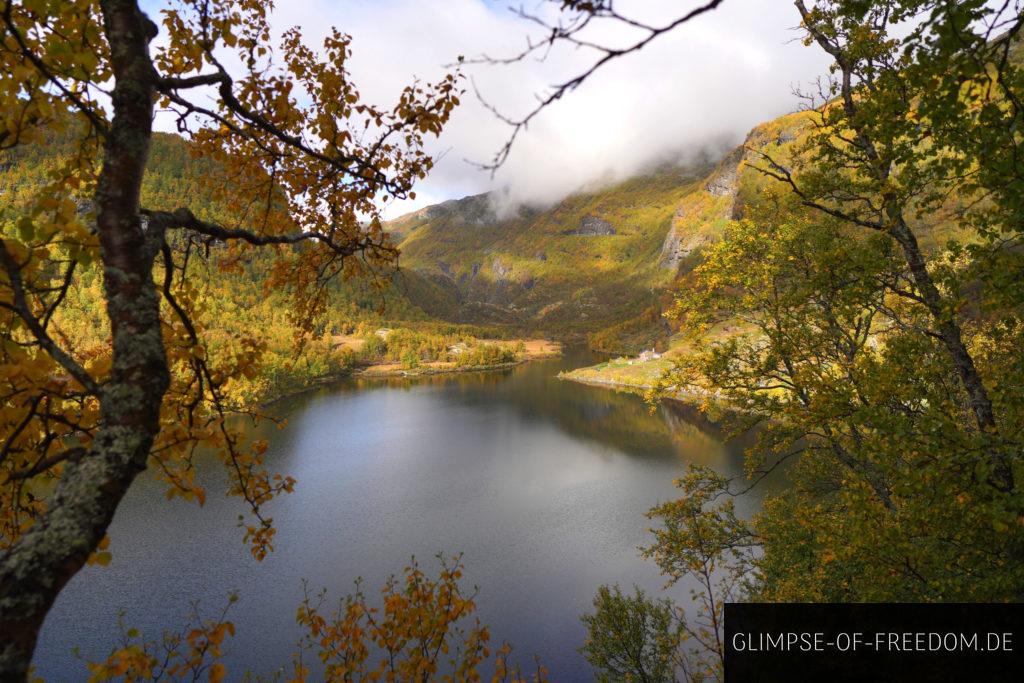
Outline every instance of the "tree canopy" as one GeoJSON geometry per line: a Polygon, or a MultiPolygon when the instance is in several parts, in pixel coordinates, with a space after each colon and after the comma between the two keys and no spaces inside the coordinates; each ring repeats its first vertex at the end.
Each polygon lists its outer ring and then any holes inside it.
{"type": "Polygon", "coordinates": [[[414,197],[412,186],[433,164],[422,143],[439,132],[460,98],[456,73],[434,84],[412,82],[388,108],[363,101],[347,69],[352,39],[335,29],[314,49],[293,28],[274,40],[268,18],[269,2],[183,0],[150,19],[134,1],[4,2],[0,54],[1,147],[7,155],[63,137],[69,152],[16,205],[4,208],[0,249],[0,383],[3,387],[0,504],[0,677],[24,677],[42,619],[65,582],[89,560],[105,562],[104,537],[114,511],[134,477],[149,466],[168,482],[169,494],[202,500],[204,493],[192,480],[193,455],[199,447],[216,449],[231,476],[231,494],[244,498],[253,514],[244,534],[257,558],[272,549],[273,524],[260,510],[274,495],[292,490],[292,478],[267,472],[260,459],[266,444],[241,442],[230,418],[250,408],[232,394],[232,382],[256,373],[264,343],[257,334],[243,335],[212,354],[203,326],[203,298],[194,273],[205,266],[227,275],[242,270],[255,249],[273,254],[264,291],[289,293],[291,316],[301,333],[310,331],[325,307],[327,282],[394,263],[396,253],[382,227],[377,208],[386,197],[414,197]],[[157,107],[190,142],[189,154],[215,171],[200,197],[177,196],[149,206],[141,203],[157,107]],[[110,342],[87,350],[69,345],[60,328],[61,313],[83,282],[101,281],[105,310],[97,322],[110,342]]]}

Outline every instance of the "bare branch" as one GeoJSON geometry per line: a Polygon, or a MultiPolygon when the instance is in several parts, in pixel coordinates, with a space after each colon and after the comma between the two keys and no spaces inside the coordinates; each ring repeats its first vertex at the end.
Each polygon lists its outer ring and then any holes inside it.
{"type": "Polygon", "coordinates": [[[717,8],[725,0],[710,0],[665,24],[658,26],[651,26],[625,16],[613,9],[611,3],[601,4],[577,17],[567,25],[560,24],[552,25],[521,9],[515,11],[517,15],[544,28],[548,35],[540,42],[529,40],[526,48],[518,54],[508,58],[493,58],[485,56],[467,63],[505,65],[520,62],[540,51],[548,51],[558,43],[566,43],[578,48],[587,48],[598,52],[602,55],[586,69],[569,79],[554,86],[548,94],[539,97],[536,106],[522,117],[512,117],[499,113],[496,108],[477,93],[482,104],[512,129],[508,139],[495,155],[490,163],[474,165],[494,173],[506,161],[517,138],[541,112],[581,85],[606,64],[616,59],[639,51],[658,38],[694,19],[717,8]],[[645,33],[642,38],[624,47],[611,47],[584,40],[578,36],[591,22],[593,18],[609,19],[645,33]]]}
{"type": "Polygon", "coordinates": [[[812,199],[796,182],[790,170],[778,163],[770,156],[761,150],[749,146],[745,148],[748,152],[758,155],[768,163],[768,168],[751,165],[751,168],[764,175],[784,183],[801,199],[802,205],[822,212],[834,217],[869,229],[881,231],[886,229],[885,224],[877,221],[871,221],[826,205],[812,199]]]}
{"type": "Polygon", "coordinates": [[[28,469],[15,471],[8,475],[8,480],[19,480],[28,479],[41,473],[53,467],[58,464],[71,460],[80,458],[85,455],[87,451],[84,447],[77,446],[38,460],[28,469]]]}

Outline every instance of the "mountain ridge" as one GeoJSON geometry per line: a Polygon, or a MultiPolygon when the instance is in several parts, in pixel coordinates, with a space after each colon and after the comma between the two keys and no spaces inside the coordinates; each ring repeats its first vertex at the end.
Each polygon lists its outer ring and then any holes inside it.
{"type": "MultiPolygon", "coordinates": [[[[685,197],[700,190],[702,184],[717,167],[719,160],[705,157],[687,164],[669,166],[592,191],[576,193],[546,208],[517,207],[504,216],[498,213],[491,193],[472,195],[423,208],[389,222],[387,227],[399,243],[401,267],[435,283],[453,297],[452,322],[503,324],[567,336],[582,335],[625,320],[656,303],[675,277],[674,269],[661,262],[677,207],[685,197]]],[[[429,312],[431,305],[413,301],[429,312]]]]}
{"type": "Polygon", "coordinates": [[[661,312],[676,281],[699,262],[701,249],[722,236],[729,222],[743,216],[745,204],[756,200],[754,185],[744,174],[750,142],[788,145],[798,137],[799,114],[787,114],[752,129],[743,144],[715,155],[706,152],[686,163],[667,166],[593,190],[575,193],[545,208],[518,207],[502,216],[491,193],[472,195],[425,207],[386,223],[401,251],[400,266],[444,291],[451,300],[446,312],[413,296],[412,304],[455,323],[508,325],[567,338],[590,336],[620,327],[635,339],[614,341],[610,334],[606,350],[637,350],[668,334],[661,312]]]}

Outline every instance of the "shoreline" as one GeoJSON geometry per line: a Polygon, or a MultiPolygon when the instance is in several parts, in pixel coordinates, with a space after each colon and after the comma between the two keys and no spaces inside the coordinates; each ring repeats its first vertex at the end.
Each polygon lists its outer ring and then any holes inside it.
{"type": "Polygon", "coordinates": [[[459,365],[453,362],[430,362],[412,367],[405,367],[400,363],[394,362],[369,364],[353,370],[351,376],[357,379],[368,379],[398,377],[410,377],[492,371],[507,369],[532,361],[561,357],[564,347],[560,342],[545,340],[518,340],[524,343],[523,356],[512,361],[482,365],[459,365]]]}
{"type": "MultiPolygon", "coordinates": [[[[642,397],[649,391],[653,389],[653,385],[649,384],[624,382],[619,380],[601,378],[572,376],[576,370],[562,372],[557,375],[558,380],[573,382],[593,387],[637,395],[642,397]]],[[[723,406],[723,399],[710,393],[678,390],[658,398],[662,402],[673,402],[693,407],[698,406],[701,402],[711,400],[723,406]]]]}
{"type": "Polygon", "coordinates": [[[652,385],[629,383],[610,379],[575,377],[571,375],[576,371],[571,371],[558,373],[556,376],[559,380],[574,382],[580,384],[630,393],[639,394],[643,394],[651,389],[652,385]]]}
{"type": "Polygon", "coordinates": [[[352,375],[350,371],[339,372],[312,378],[306,381],[302,386],[279,394],[273,397],[260,402],[257,404],[259,408],[267,408],[286,399],[295,397],[347,379],[351,379],[352,375]]]}
{"type": "Polygon", "coordinates": [[[352,372],[348,377],[358,379],[412,378],[448,374],[457,374],[469,372],[478,372],[508,369],[541,358],[525,358],[504,363],[476,366],[460,366],[444,367],[428,365],[410,368],[389,367],[396,364],[380,364],[370,365],[352,372]]]}
{"type": "Polygon", "coordinates": [[[259,403],[259,407],[269,407],[286,399],[314,391],[344,380],[370,379],[409,378],[476,372],[487,372],[510,369],[529,362],[560,357],[564,348],[560,342],[549,342],[545,341],[545,346],[537,351],[528,350],[522,358],[505,363],[471,366],[428,364],[414,368],[393,367],[397,363],[379,363],[366,365],[309,379],[303,386],[279,394],[259,403]]]}

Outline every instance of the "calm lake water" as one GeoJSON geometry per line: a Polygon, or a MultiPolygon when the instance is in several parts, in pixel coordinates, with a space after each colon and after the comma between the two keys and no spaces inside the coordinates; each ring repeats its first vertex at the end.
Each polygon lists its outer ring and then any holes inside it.
{"type": "MultiPolygon", "coordinates": [[[[578,616],[589,610],[596,588],[603,583],[637,584],[657,594],[664,583],[655,566],[639,557],[636,548],[649,540],[645,510],[674,496],[672,482],[690,462],[704,463],[734,474],[740,471],[740,458],[694,418],[677,409],[662,408],[652,414],[638,397],[556,380],[558,370],[593,363],[593,356],[576,353],[498,373],[442,376],[416,381],[353,382],[275,404],[274,413],[289,418],[288,428],[270,433],[269,465],[298,479],[296,491],[274,503],[270,511],[278,529],[276,552],[259,564],[250,557],[237,525],[240,503],[220,495],[222,476],[214,461],[201,466],[202,480],[210,487],[205,507],[164,499],[162,486],[143,474],[120,507],[110,532],[114,560],[107,568],[87,567],[64,590],[45,624],[36,657],[37,672],[49,681],[84,681],[84,666],[72,649],[93,660],[103,659],[118,638],[118,613],[149,637],[185,623],[193,599],[205,615],[219,612],[234,589],[241,597],[229,613],[238,633],[228,644],[227,665],[234,681],[247,669],[264,675],[288,664],[300,631],[292,619],[302,596],[302,580],[336,598],[351,591],[354,578],[362,576],[371,597],[389,574],[400,573],[413,554],[431,574],[436,552],[463,552],[468,585],[479,585],[478,616],[491,627],[494,641],[509,640],[524,665],[538,655],[556,681],[586,681],[592,678],[587,662],[576,651],[586,636],[578,616]]],[[[668,593],[685,602],[688,589],[677,585],[668,593]]]]}

